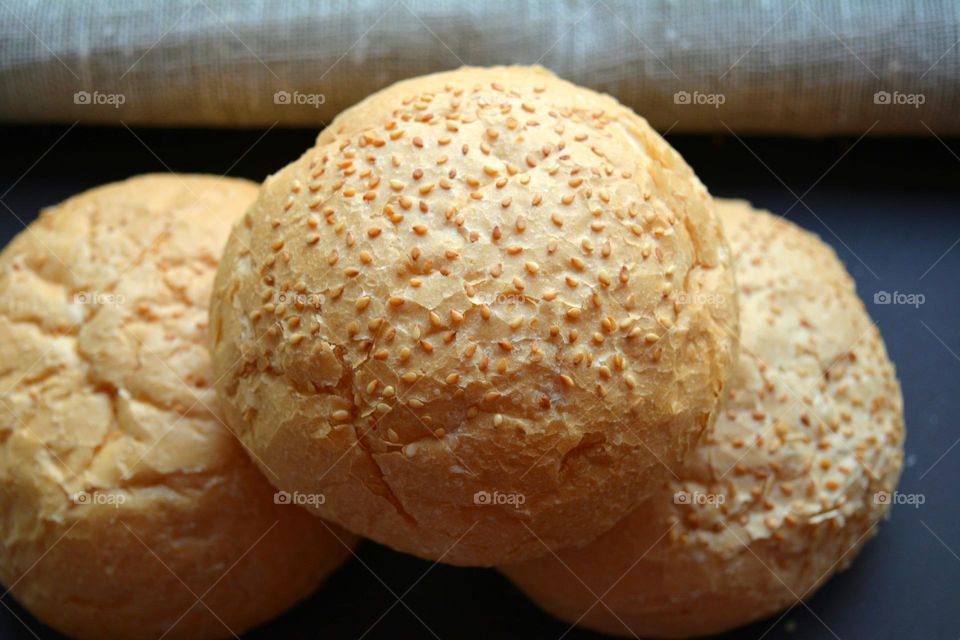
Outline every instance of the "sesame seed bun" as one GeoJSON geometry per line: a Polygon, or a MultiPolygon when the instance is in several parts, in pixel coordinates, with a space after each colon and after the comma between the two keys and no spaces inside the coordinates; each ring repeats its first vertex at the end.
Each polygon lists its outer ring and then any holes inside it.
{"type": "Polygon", "coordinates": [[[832,250],[817,237],[770,213],[752,210],[745,201],[715,201],[735,254],[742,326],[739,363],[716,425],[663,490],[590,545],[501,570],[544,609],[567,621],[612,634],[652,637],[682,637],[714,634],[765,617],[807,597],[836,571],[846,567],[875,531],[889,504],[877,492],[892,492],[900,475],[904,434],[900,388],[880,336],[855,292],[853,282],[832,250]]]}
{"type": "Polygon", "coordinates": [[[339,116],[302,157],[266,181],[254,206],[235,228],[218,275],[211,315],[213,356],[230,422],[259,459],[278,472],[277,486],[326,496],[313,511],[394,549],[455,564],[487,565],[536,557],[552,546],[586,543],[621,519],[685,453],[709,422],[732,364],[737,325],[731,260],[708,193],[680,157],[641,118],[611,98],[572,85],[539,68],[466,68],[399,82],[339,116]]]}
{"type": "Polygon", "coordinates": [[[0,555],[0,582],[34,615],[64,633],[77,638],[228,638],[277,614],[307,595],[349,552],[321,522],[298,507],[274,504],[274,491],[218,416],[212,373],[205,345],[209,296],[219,254],[231,226],[256,195],[256,185],[240,180],[194,176],[150,175],[93,189],[45,211],[0,254],[0,555]]]}

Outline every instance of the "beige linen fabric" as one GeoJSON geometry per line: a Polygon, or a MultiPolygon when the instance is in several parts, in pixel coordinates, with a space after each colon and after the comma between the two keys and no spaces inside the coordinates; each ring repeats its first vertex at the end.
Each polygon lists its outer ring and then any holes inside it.
{"type": "Polygon", "coordinates": [[[460,66],[539,62],[570,81],[614,95],[664,131],[804,134],[912,133],[960,134],[960,57],[959,4],[950,0],[872,1],[769,0],[700,2],[588,0],[555,2],[374,0],[349,2],[185,0],[111,0],[53,3],[36,0],[6,0],[0,11],[0,120],[20,122],[69,122],[223,126],[323,126],[339,111],[398,79],[460,66]]]}

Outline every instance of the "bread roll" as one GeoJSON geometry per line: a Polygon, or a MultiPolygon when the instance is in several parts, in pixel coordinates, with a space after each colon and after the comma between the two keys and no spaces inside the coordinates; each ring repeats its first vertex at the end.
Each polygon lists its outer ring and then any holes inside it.
{"type": "Polygon", "coordinates": [[[731,370],[737,322],[729,254],[707,192],[684,161],[641,118],[612,99],[560,80],[541,68],[468,68],[403,81],[375,94],[338,117],[301,158],[266,180],[256,203],[233,231],[218,275],[212,309],[212,353],[229,421],[261,463],[277,471],[276,486],[326,497],[313,511],[394,549],[459,565],[486,565],[535,557],[553,546],[586,543],[621,519],[683,455],[710,421],[723,381],[731,370]]]}
{"type": "Polygon", "coordinates": [[[832,250],[812,234],[766,212],[753,211],[745,201],[717,201],[717,208],[735,254],[742,328],[739,363],[716,425],[664,489],[591,545],[502,570],[541,607],[567,621],[612,634],[648,637],[683,637],[713,634],[768,616],[812,594],[831,574],[849,564],[888,510],[887,493],[894,491],[900,473],[904,435],[900,389],[880,336],[856,294],[852,280],[832,250]]]}
{"type": "Polygon", "coordinates": [[[297,507],[275,504],[274,491],[219,418],[206,344],[208,301],[218,257],[230,227],[256,195],[256,185],[245,181],[201,176],[150,175],[90,190],[46,211],[0,255],[0,582],[34,615],[64,633],[77,638],[227,638],[276,615],[311,592],[347,555],[351,537],[340,532],[344,545],[320,521],[297,507]]]}

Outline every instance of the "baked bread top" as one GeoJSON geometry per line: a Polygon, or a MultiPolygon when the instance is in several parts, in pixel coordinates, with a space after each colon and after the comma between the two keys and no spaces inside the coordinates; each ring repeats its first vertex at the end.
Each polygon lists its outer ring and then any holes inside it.
{"type": "Polygon", "coordinates": [[[707,192],[678,154],[638,116],[609,97],[572,85],[538,67],[465,68],[399,82],[341,114],[301,158],[266,180],[256,203],[233,231],[218,277],[212,310],[212,353],[231,424],[259,458],[279,471],[278,487],[325,494],[316,512],[396,549],[457,564],[492,564],[547,553],[547,545],[583,544],[610,526],[642,498],[706,427],[731,366],[737,324],[730,256],[707,192]]]}

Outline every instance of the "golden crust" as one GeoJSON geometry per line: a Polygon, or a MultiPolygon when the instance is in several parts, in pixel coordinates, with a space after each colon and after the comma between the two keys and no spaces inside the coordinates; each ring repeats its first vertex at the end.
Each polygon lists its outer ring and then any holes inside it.
{"type": "Polygon", "coordinates": [[[535,601],[560,618],[608,633],[649,637],[681,637],[712,634],[768,616],[809,595],[835,571],[848,565],[888,510],[887,502],[875,500],[877,492],[893,492],[900,474],[904,433],[900,387],[880,336],[855,292],[853,282],[832,250],[813,235],[769,213],[753,211],[745,201],[715,201],[735,255],[742,326],[740,360],[716,424],[690,456],[678,478],[590,546],[561,552],[562,565],[554,556],[501,569],[535,601]]]}
{"type": "Polygon", "coordinates": [[[245,181],[201,176],[149,175],[90,190],[46,211],[0,255],[0,580],[27,609],[57,629],[78,638],[159,638],[209,638],[230,636],[274,616],[308,594],[348,555],[348,551],[318,519],[295,507],[274,504],[274,491],[218,417],[206,341],[208,301],[218,257],[231,225],[256,195],[256,185],[245,181]]]}
{"type": "Polygon", "coordinates": [[[211,314],[214,361],[231,424],[261,461],[278,472],[279,487],[326,496],[315,512],[395,549],[456,564],[486,565],[538,556],[549,546],[585,543],[609,527],[650,491],[707,426],[730,368],[737,324],[731,260],[708,194],[683,160],[640,118],[611,98],[572,85],[539,68],[466,68],[398,83],[341,114],[302,157],[265,181],[258,200],[232,234],[218,277],[211,314]]]}

